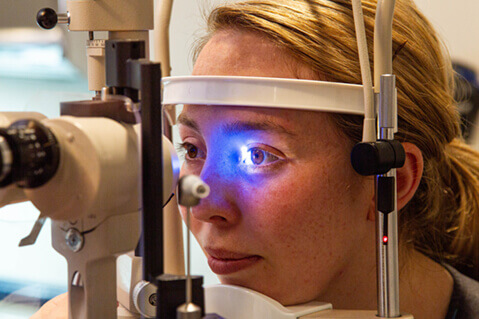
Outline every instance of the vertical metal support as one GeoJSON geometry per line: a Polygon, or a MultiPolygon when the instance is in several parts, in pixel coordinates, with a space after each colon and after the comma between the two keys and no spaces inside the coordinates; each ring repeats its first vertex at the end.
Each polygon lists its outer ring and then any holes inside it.
{"type": "MultiPolygon", "coordinates": [[[[377,175],[376,180],[376,193],[377,203],[376,226],[378,269],[377,268],[378,288],[378,316],[386,318],[400,317],[399,303],[398,254],[397,202],[396,168],[392,168],[387,174],[377,175]],[[387,197],[391,205],[379,205],[379,194],[383,195],[387,197]],[[391,187],[384,187],[385,184],[392,184],[391,187]],[[390,206],[390,209],[384,209],[383,206],[390,206]]],[[[394,140],[394,134],[397,130],[397,103],[395,83],[395,76],[391,74],[381,75],[380,85],[378,127],[378,139],[383,140],[394,140]]]]}
{"type": "MultiPolygon", "coordinates": [[[[142,201],[143,205],[142,224],[143,233],[140,248],[140,254],[143,258],[143,272],[145,280],[154,283],[157,287],[157,296],[158,300],[156,318],[167,319],[175,318],[177,307],[185,301],[185,277],[171,274],[165,274],[164,259],[163,230],[163,178],[162,125],[163,121],[161,101],[161,67],[159,63],[155,63],[142,59],[138,60],[128,60],[126,67],[127,80],[125,87],[129,89],[139,90],[141,94],[142,144],[142,201]]],[[[204,306],[203,282],[202,277],[195,276],[191,277],[192,299],[196,304],[204,306]]],[[[204,307],[200,307],[198,314],[204,315],[204,307]]]]}
{"type": "Polygon", "coordinates": [[[190,244],[191,230],[190,232],[191,226],[190,222],[191,212],[191,207],[187,207],[187,216],[186,220],[187,230],[187,262],[186,283],[186,304],[188,304],[192,303],[192,289],[191,268],[191,249],[190,244]]]}
{"type": "Polygon", "coordinates": [[[162,126],[161,89],[161,68],[159,63],[154,63],[144,60],[129,60],[127,64],[127,72],[130,76],[128,86],[140,90],[141,96],[142,140],[142,201],[143,205],[142,224],[143,233],[142,238],[142,248],[144,279],[155,284],[158,276],[164,273],[163,262],[163,181],[162,126]]]}

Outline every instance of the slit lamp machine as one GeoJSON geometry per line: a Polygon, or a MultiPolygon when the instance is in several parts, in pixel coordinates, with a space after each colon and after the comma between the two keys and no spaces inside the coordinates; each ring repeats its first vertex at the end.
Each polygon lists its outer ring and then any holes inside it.
{"type": "Polygon", "coordinates": [[[394,140],[397,124],[395,77],[392,73],[392,22],[395,0],[378,0],[374,41],[374,88],[371,75],[360,0],[352,0],[363,81],[363,85],[301,80],[247,77],[203,76],[170,77],[168,33],[173,0],[160,0],[154,13],[153,0],[67,0],[67,13],[58,14],[48,7],[39,11],[37,21],[42,28],[49,29],[58,24],[67,24],[70,31],[84,31],[89,33],[87,44],[89,90],[96,92],[92,100],[61,103],[61,116],[52,120],[36,112],[0,112],[0,206],[28,200],[38,208],[40,215],[30,234],[20,242],[20,246],[33,244],[46,218],[52,218],[52,245],[68,262],[69,319],[136,318],[188,319],[193,318],[259,319],[334,318],[414,318],[399,311],[397,219],[395,169],[403,165],[405,157],[401,144],[394,140]],[[202,286],[202,276],[190,276],[188,256],[185,274],[181,224],[177,204],[191,208],[209,194],[209,187],[198,177],[190,175],[179,178],[179,162],[171,141],[171,126],[175,120],[175,108],[177,104],[271,107],[364,115],[363,141],[355,146],[351,155],[353,168],[361,175],[376,175],[377,215],[376,222],[378,297],[378,311],[335,310],[327,301],[284,307],[273,299],[249,289],[227,285],[202,286]],[[148,60],[149,44],[148,30],[152,30],[154,25],[154,62],[148,60]],[[95,31],[108,31],[108,39],[95,39],[95,31]]]}

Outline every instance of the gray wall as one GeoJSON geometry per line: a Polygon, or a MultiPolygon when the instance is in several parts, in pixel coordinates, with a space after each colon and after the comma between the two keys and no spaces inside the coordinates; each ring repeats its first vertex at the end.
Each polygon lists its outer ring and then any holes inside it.
{"type": "Polygon", "coordinates": [[[35,18],[37,13],[41,8],[48,7],[52,8],[56,10],[57,6],[57,0],[0,0],[0,28],[9,27],[32,27],[36,26],[36,22],[35,18]]]}
{"type": "Polygon", "coordinates": [[[416,0],[417,5],[429,19],[443,39],[453,60],[466,64],[475,69],[479,75],[479,1],[475,0],[416,0]]]}

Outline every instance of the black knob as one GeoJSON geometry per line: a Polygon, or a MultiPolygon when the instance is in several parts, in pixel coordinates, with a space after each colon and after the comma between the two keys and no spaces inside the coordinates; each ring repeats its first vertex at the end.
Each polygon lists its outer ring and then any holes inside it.
{"type": "Polygon", "coordinates": [[[58,22],[58,16],[54,9],[48,8],[44,8],[39,11],[38,11],[36,19],[37,23],[41,28],[46,29],[51,29],[55,27],[58,22]]]}
{"type": "Polygon", "coordinates": [[[364,176],[384,174],[393,168],[398,168],[403,166],[406,158],[404,149],[401,143],[396,140],[378,140],[377,142],[365,143],[359,143],[354,146],[351,155],[351,163],[356,172],[364,176]]]}

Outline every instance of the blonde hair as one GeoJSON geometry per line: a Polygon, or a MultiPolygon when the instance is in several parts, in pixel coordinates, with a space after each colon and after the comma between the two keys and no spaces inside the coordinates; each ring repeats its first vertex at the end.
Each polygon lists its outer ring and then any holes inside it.
{"type": "MultiPolygon", "coordinates": [[[[459,117],[453,97],[453,74],[451,64],[438,37],[430,24],[411,0],[397,0],[393,26],[393,48],[394,54],[393,69],[397,77],[399,130],[397,139],[415,144],[422,152],[424,160],[424,173],[419,187],[413,199],[400,213],[399,217],[401,242],[411,246],[438,261],[454,262],[456,266],[474,266],[474,277],[479,277],[478,267],[479,263],[479,154],[464,143],[460,134],[459,117]]],[[[218,7],[210,15],[208,21],[208,34],[197,44],[196,56],[208,40],[217,31],[230,28],[258,32],[264,35],[299,61],[309,66],[319,79],[326,78],[331,81],[351,83],[361,83],[360,69],[350,0],[252,0],[218,7]]],[[[362,119],[357,116],[334,115],[336,123],[354,143],[361,140],[362,119]]],[[[373,58],[373,35],[376,0],[362,0],[370,55],[373,58]]]]}

